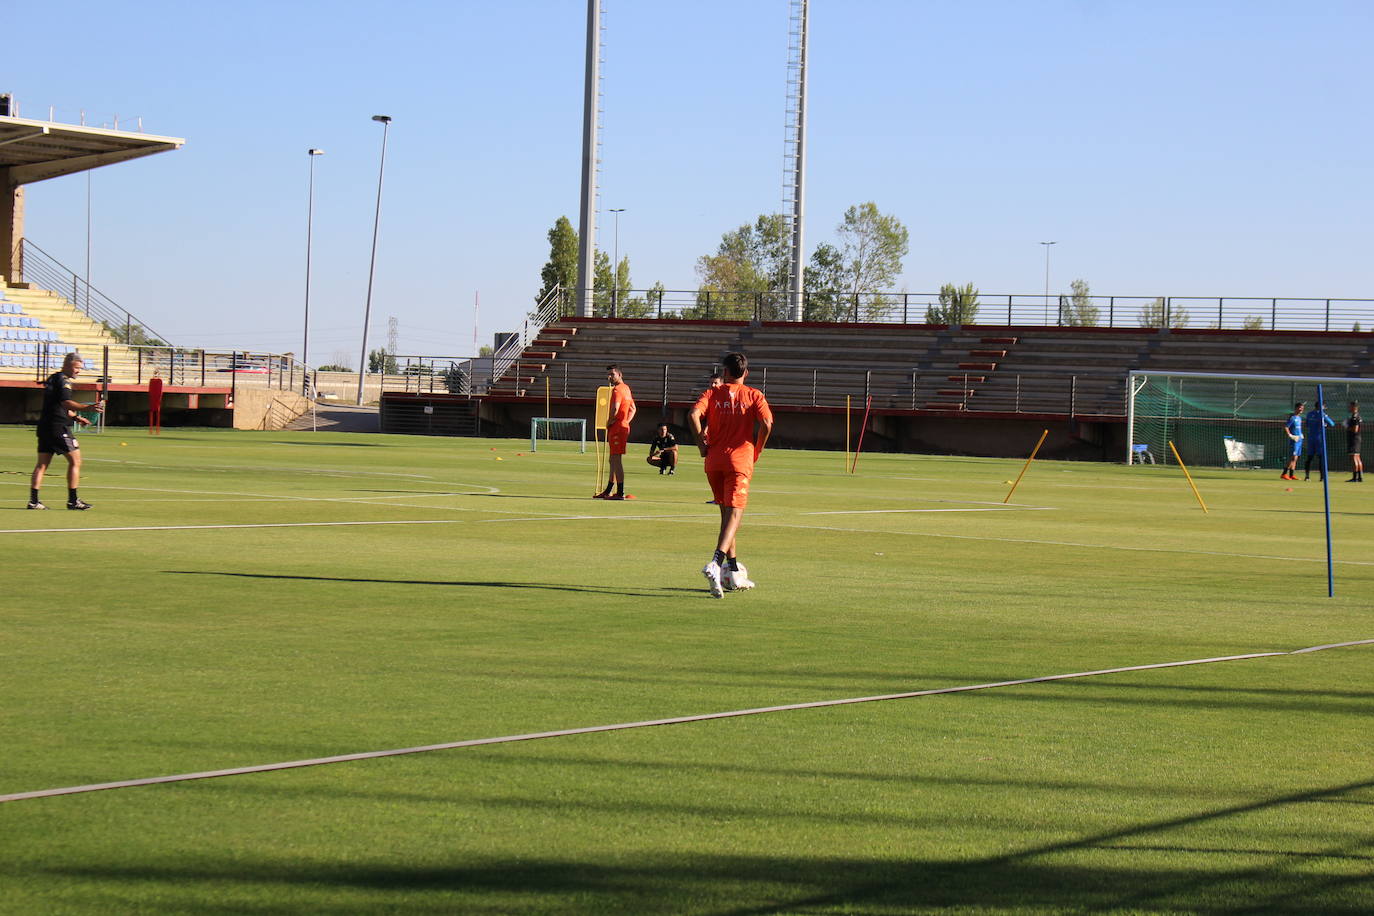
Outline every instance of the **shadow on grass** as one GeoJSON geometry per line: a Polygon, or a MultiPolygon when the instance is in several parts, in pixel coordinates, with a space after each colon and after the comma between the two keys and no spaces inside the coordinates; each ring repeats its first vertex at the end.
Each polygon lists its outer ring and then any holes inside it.
{"type": "Polygon", "coordinates": [[[258,579],[356,583],[371,584],[435,586],[446,587],[548,590],[604,595],[620,595],[639,598],[644,597],[677,597],[681,592],[706,596],[705,589],[669,588],[659,588],[630,591],[608,586],[585,586],[488,580],[423,580],[320,576],[216,571],[164,570],[164,574],[213,576],[258,579]]]}
{"type": "MultiPolygon", "coordinates": [[[[1317,789],[1151,821],[985,857],[960,860],[848,854],[666,853],[615,854],[612,849],[585,861],[533,856],[506,859],[464,854],[456,836],[448,864],[405,865],[373,857],[338,863],[277,858],[200,859],[120,865],[95,863],[27,865],[22,875],[118,883],[121,896],[152,893],[162,900],[211,898],[229,907],[238,894],[288,894],[300,904],[313,885],[322,894],[317,912],[424,912],[703,913],[755,916],[808,912],[894,914],[944,910],[1000,912],[1125,911],[1140,913],[1225,913],[1267,911],[1308,914],[1366,914],[1374,910],[1374,875],[1368,866],[1373,838],[1369,824],[1348,825],[1344,836],[1295,828],[1286,809],[1374,788],[1373,780],[1317,789]],[[1253,815],[1284,817],[1286,826],[1268,849],[1257,843],[1253,815]],[[1208,829],[1210,837],[1235,837],[1235,845],[1189,843],[1192,828],[1208,829]]],[[[4,866],[2,872],[18,876],[15,866],[4,866]]]]}

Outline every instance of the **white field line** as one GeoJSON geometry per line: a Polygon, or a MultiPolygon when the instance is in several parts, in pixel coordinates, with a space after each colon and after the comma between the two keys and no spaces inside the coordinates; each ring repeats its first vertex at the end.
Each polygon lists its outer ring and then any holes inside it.
{"type": "MultiPolygon", "coordinates": [[[[932,532],[888,530],[833,526],[789,524],[784,522],[765,522],[757,526],[812,530],[980,541],[1093,549],[1165,553],[1301,562],[1326,563],[1326,557],[1299,557],[1202,550],[1181,548],[1147,547],[1100,543],[1086,543],[1039,539],[949,534],[932,532]]],[[[1374,561],[1365,561],[1334,559],[1335,565],[1374,566],[1374,561]]]]}
{"type": "MultiPolygon", "coordinates": [[[[498,523],[515,522],[568,521],[603,521],[648,520],[660,521],[671,520],[708,520],[715,524],[719,519],[702,516],[672,515],[563,515],[480,519],[430,519],[265,523],[146,526],[121,526],[73,528],[0,529],[0,534],[79,533],[150,531],[208,530],[317,527],[385,526],[498,523]]],[[[479,512],[483,510],[447,510],[479,512]]]]}
{"type": "Polygon", "coordinates": [[[1008,506],[1000,508],[985,507],[971,508],[934,508],[900,509],[856,510],[837,510],[802,512],[798,515],[808,516],[829,515],[901,514],[924,513],[981,512],[1030,511],[1054,511],[1054,507],[1016,506],[1008,506]]]}
{"type": "Polygon", "coordinates": [[[746,716],[943,695],[1140,671],[1294,655],[1347,646],[1374,644],[1374,638],[1354,642],[1311,647],[1290,652],[1267,652],[1139,665],[873,696],[817,701],[559,730],[467,740],[399,749],[375,751],[208,771],[48,789],[0,795],[0,803],[91,792],[259,773],[428,752],[633,729],[735,718],[746,716]]]}

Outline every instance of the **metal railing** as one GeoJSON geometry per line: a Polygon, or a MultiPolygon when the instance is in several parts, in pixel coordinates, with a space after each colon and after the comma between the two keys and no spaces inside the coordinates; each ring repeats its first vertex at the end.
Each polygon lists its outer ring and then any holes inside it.
{"type": "Polygon", "coordinates": [[[25,237],[19,252],[18,271],[22,280],[64,297],[91,319],[100,323],[120,342],[131,345],[149,344],[162,345],[168,342],[146,324],[102,292],[90,285],[88,281],[30,240],[25,237]]]}
{"type": "MultiPolygon", "coordinates": [[[[849,322],[1037,326],[1089,326],[1131,328],[1176,327],[1194,328],[1332,331],[1374,330],[1374,299],[1308,297],[1080,296],[1061,294],[980,294],[975,307],[954,321],[936,293],[891,292],[850,294],[806,293],[803,297],[803,320],[813,322],[849,322]]],[[[613,300],[607,295],[597,308],[598,317],[781,321],[788,319],[788,302],[784,291],[631,290],[613,300]]]]}
{"type": "Polygon", "coordinates": [[[525,349],[538,335],[544,328],[558,319],[564,308],[565,297],[561,287],[555,286],[545,296],[523,322],[522,329],[503,342],[493,353],[491,358],[490,381],[494,382],[502,377],[519,358],[525,349]]]}
{"type": "MultiPolygon", "coordinates": [[[[961,375],[945,369],[850,369],[818,366],[814,363],[756,361],[751,362],[749,384],[762,390],[773,406],[842,409],[849,402],[865,403],[871,395],[874,409],[891,410],[956,411],[969,414],[994,413],[1124,417],[1124,389],[1121,375],[1062,373],[995,374],[978,383],[971,373],[961,375]]],[[[657,402],[665,412],[670,404],[692,403],[709,384],[714,363],[625,358],[617,361],[642,410],[657,402]]],[[[545,370],[521,379],[501,395],[539,401],[546,397],[593,403],[597,387],[605,385],[604,361],[560,358],[545,370]]],[[[406,390],[397,384],[387,390],[406,390]]]]}

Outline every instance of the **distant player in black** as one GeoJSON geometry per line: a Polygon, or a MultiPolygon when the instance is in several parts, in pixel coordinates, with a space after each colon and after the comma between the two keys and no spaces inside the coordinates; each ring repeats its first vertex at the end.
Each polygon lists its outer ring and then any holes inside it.
{"type": "Polygon", "coordinates": [[[1347,448],[1352,464],[1352,476],[1348,482],[1362,482],[1361,432],[1362,428],[1358,402],[1350,402],[1349,407],[1350,416],[1345,422],[1347,437],[1347,448]]]}
{"type": "Polygon", "coordinates": [[[72,435],[72,425],[74,421],[84,426],[90,422],[77,414],[79,410],[104,411],[103,404],[98,400],[92,405],[73,400],[72,380],[79,375],[84,365],[80,356],[74,352],[66,354],[62,370],[50,376],[45,383],[42,409],[37,429],[37,462],[32,474],[30,499],[27,508],[33,510],[47,509],[38,496],[45,473],[54,455],[63,454],[68,462],[67,478],[69,491],[67,508],[73,510],[86,510],[92,507],[78,498],[78,490],[81,462],[78,442],[72,435]]]}
{"type": "Polygon", "coordinates": [[[659,467],[659,474],[674,475],[677,462],[677,455],[678,445],[671,433],[667,424],[659,424],[656,437],[651,443],[647,463],[659,467]]]}

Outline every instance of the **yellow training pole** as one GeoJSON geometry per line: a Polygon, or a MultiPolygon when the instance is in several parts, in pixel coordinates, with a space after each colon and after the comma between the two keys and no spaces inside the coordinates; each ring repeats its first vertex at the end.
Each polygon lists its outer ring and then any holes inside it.
{"type": "Polygon", "coordinates": [[[1008,502],[1015,491],[1026,471],[1035,457],[1048,434],[1047,429],[1042,432],[1040,439],[1027,460],[1011,489],[1004,500],[1004,504],[1008,502]]]}
{"type": "Polygon", "coordinates": [[[850,426],[851,422],[850,417],[850,405],[851,397],[847,394],[846,399],[845,424],[845,443],[844,466],[848,471],[849,463],[850,439],[850,426]]]}
{"type": "Polygon", "coordinates": [[[1183,471],[1196,498],[1205,514],[1209,514],[1209,511],[1192,478],[1172,441],[1169,439],[1168,444],[1176,460],[1183,471]]]}

